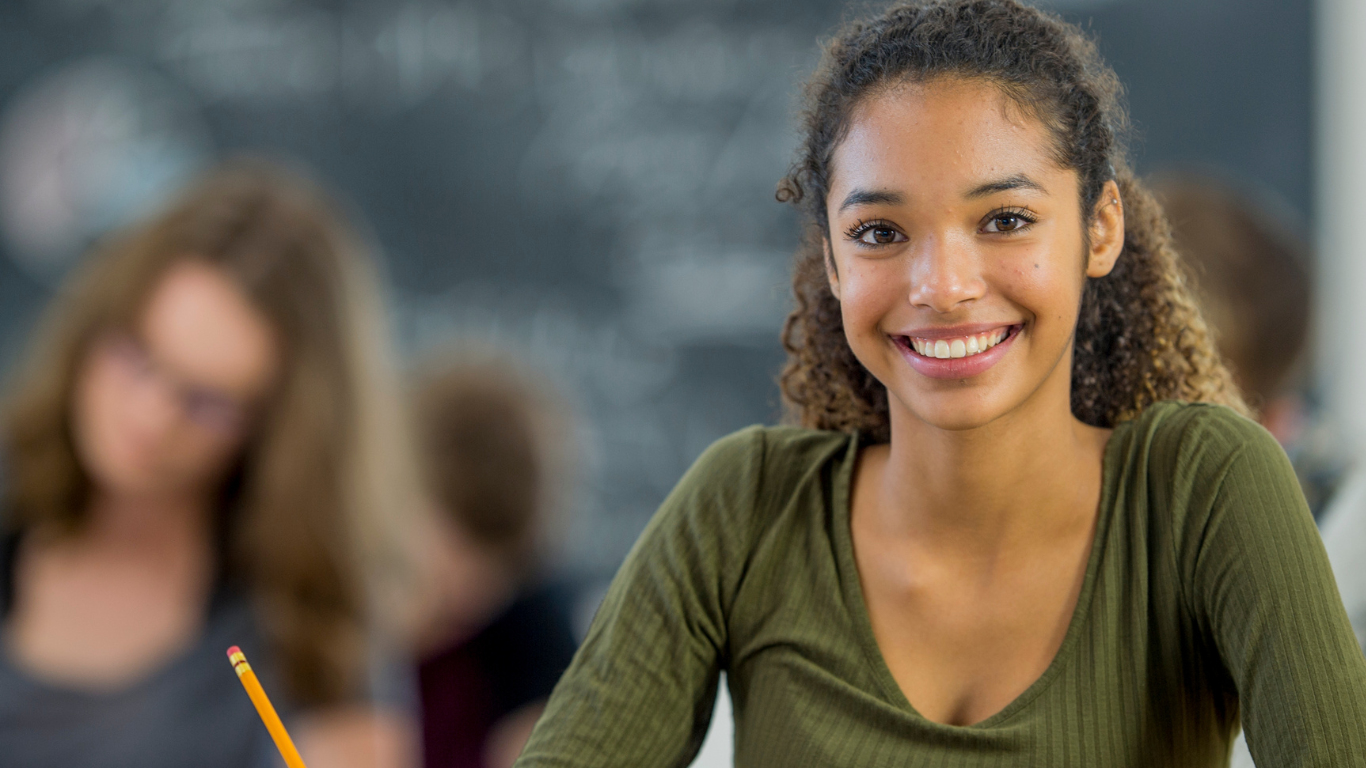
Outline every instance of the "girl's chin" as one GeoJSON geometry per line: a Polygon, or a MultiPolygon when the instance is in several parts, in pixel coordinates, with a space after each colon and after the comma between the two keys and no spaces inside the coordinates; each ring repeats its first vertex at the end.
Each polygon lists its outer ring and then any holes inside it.
{"type": "MultiPolygon", "coordinates": [[[[988,425],[1026,405],[1030,398],[1029,391],[1011,385],[1019,383],[1015,376],[1006,374],[1006,366],[1000,366],[989,375],[955,380],[929,380],[912,372],[902,371],[894,392],[889,389],[889,406],[914,422],[950,431],[970,430],[988,425]]],[[[1019,373],[1012,365],[1010,373],[1019,373]]]]}
{"type": "Polygon", "coordinates": [[[981,393],[937,393],[932,395],[915,397],[904,408],[911,419],[923,425],[946,431],[967,431],[987,426],[1012,410],[994,402],[995,398],[983,397],[981,393]]]}

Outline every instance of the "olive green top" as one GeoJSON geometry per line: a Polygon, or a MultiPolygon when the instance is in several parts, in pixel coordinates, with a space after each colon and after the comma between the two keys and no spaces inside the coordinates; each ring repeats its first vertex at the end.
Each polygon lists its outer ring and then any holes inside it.
{"type": "Polygon", "coordinates": [[[1258,768],[1366,766],[1366,664],[1343,609],[1323,547],[1284,452],[1261,427],[1220,406],[1161,403],[1116,429],[1106,449],[1097,529],[1078,603],[1058,653],[1042,676],[1000,712],[973,726],[949,726],[926,720],[909,705],[878,650],[864,603],[851,541],[848,501],[859,439],[844,434],[785,428],[750,428],[719,441],[702,456],[666,501],[622,566],[572,666],[560,682],[517,768],[686,766],[707,729],[719,673],[726,670],[734,706],[736,767],[1053,766],[1139,768],[1225,765],[1241,715],[1258,768]]]}

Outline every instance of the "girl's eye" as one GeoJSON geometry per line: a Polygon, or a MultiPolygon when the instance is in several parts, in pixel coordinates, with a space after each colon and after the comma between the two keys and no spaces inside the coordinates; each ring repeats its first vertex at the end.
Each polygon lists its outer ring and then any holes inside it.
{"type": "Polygon", "coordinates": [[[1014,212],[1001,212],[991,216],[983,231],[991,233],[1008,233],[1021,230],[1034,223],[1034,219],[1022,213],[1014,212]]]}
{"type": "Polygon", "coordinates": [[[872,244],[889,244],[897,241],[899,234],[896,230],[884,227],[874,227],[867,231],[861,238],[864,242],[868,242],[872,244]]]}
{"type": "Polygon", "coordinates": [[[885,245],[907,241],[906,237],[897,230],[889,226],[878,224],[870,224],[862,227],[855,233],[855,239],[863,244],[872,245],[885,245]]]}

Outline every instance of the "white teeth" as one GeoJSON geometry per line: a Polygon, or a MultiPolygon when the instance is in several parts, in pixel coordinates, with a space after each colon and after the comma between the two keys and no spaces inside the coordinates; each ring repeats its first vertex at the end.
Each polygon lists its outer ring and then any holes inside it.
{"type": "Polygon", "coordinates": [[[973,336],[960,337],[950,340],[942,339],[934,340],[909,337],[910,344],[915,351],[923,356],[941,359],[960,358],[982,353],[1000,343],[1008,333],[1008,329],[998,329],[998,330],[973,336]]]}

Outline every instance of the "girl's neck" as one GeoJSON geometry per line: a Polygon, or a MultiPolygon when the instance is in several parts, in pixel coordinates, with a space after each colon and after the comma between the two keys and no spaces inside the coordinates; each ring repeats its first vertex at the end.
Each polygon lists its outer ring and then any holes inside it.
{"type": "Polygon", "coordinates": [[[111,689],[133,684],[191,645],[203,624],[213,579],[212,507],[203,499],[166,497],[150,498],[97,492],[87,508],[85,522],[69,537],[40,529],[24,544],[16,561],[16,599],[5,628],[9,650],[20,664],[39,676],[79,688],[111,689]]]}
{"type": "Polygon", "coordinates": [[[891,413],[892,441],[881,460],[885,463],[881,473],[883,524],[925,541],[993,548],[1054,535],[1090,521],[1099,491],[1101,460],[1109,431],[1087,426],[1072,416],[1068,397],[1038,397],[1039,393],[1019,408],[982,427],[960,431],[944,430],[925,423],[894,405],[891,413]]]}
{"type": "Polygon", "coordinates": [[[145,553],[179,551],[199,551],[210,544],[212,536],[212,510],[210,499],[200,494],[139,495],[97,491],[89,503],[85,522],[77,536],[81,544],[105,550],[145,553]]]}

